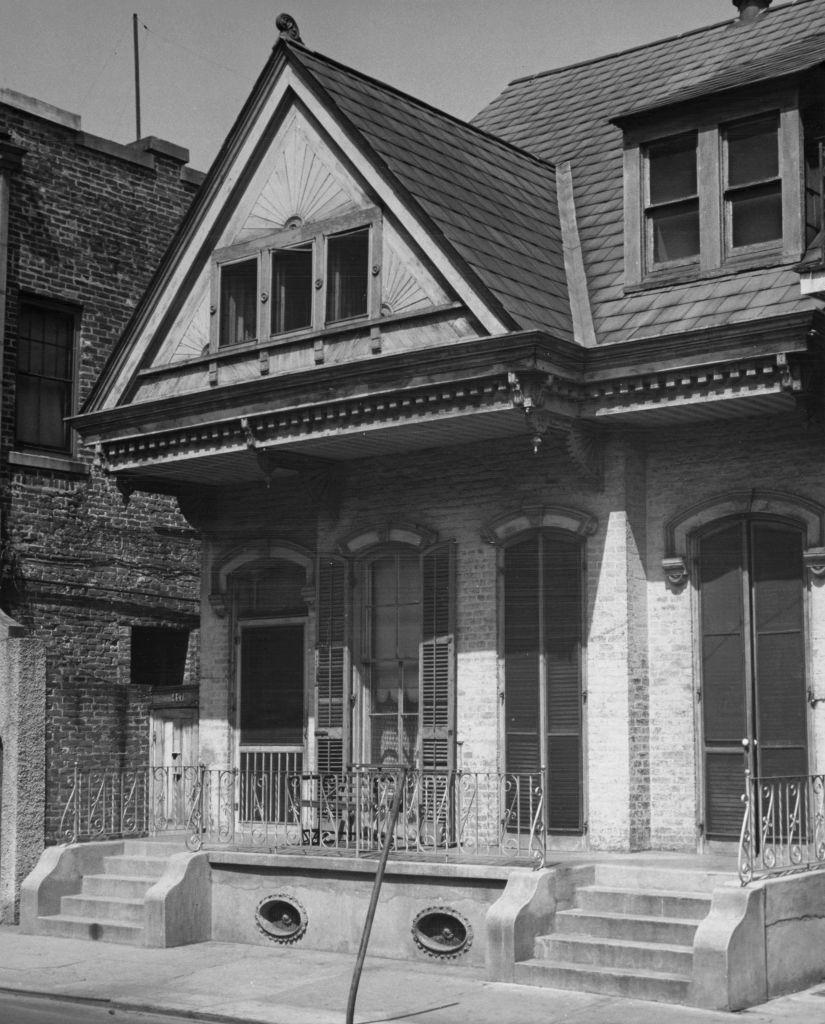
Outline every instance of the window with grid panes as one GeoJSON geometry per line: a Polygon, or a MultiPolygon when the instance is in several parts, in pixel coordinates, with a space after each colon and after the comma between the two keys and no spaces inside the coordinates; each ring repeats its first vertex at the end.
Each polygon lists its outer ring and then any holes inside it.
{"type": "Polygon", "coordinates": [[[16,385],[16,443],[22,447],[61,452],[70,451],[70,432],[64,419],[72,413],[74,360],[74,344],[77,321],[76,312],[47,304],[27,300],[20,307],[16,385]]]}

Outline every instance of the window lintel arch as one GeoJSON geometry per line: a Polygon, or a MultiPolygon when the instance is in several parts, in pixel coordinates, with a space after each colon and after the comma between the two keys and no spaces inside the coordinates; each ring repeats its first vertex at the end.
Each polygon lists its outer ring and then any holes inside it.
{"type": "Polygon", "coordinates": [[[315,559],[311,552],[304,548],[287,541],[273,540],[262,540],[241,545],[226,553],[213,567],[211,574],[209,600],[212,607],[218,616],[223,617],[227,614],[229,578],[244,567],[252,568],[256,563],[279,561],[293,562],[305,570],[307,595],[314,594],[314,581],[315,559]]]}
{"type": "Polygon", "coordinates": [[[498,547],[504,547],[512,540],[529,532],[540,529],[551,529],[585,538],[593,535],[598,527],[598,520],[589,514],[580,510],[561,506],[531,506],[515,512],[509,512],[487,522],[482,529],[482,537],[488,543],[498,547]]]}
{"type": "Polygon", "coordinates": [[[418,525],[404,522],[390,522],[357,531],[347,536],[338,546],[339,552],[344,556],[363,558],[385,547],[398,545],[409,547],[422,552],[437,542],[437,534],[418,525]]]}
{"type": "Polygon", "coordinates": [[[796,494],[762,489],[729,492],[715,495],[679,512],[665,523],[664,534],[665,556],[661,562],[667,582],[674,587],[681,587],[689,577],[688,554],[692,539],[699,536],[716,523],[737,516],[757,516],[770,517],[796,525],[802,529],[805,563],[814,575],[825,574],[825,506],[796,494]]]}

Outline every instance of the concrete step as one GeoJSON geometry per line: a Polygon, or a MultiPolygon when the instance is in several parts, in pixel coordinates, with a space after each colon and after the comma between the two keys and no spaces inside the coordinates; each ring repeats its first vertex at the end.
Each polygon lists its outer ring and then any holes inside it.
{"type": "Polygon", "coordinates": [[[609,888],[703,893],[710,894],[717,886],[725,884],[739,884],[735,863],[729,871],[691,868],[665,867],[649,865],[624,864],[620,862],[598,862],[595,867],[595,876],[594,881],[597,886],[609,888]]]}
{"type": "Polygon", "coordinates": [[[535,944],[535,958],[555,963],[563,963],[670,973],[686,977],[691,977],[694,953],[691,946],[639,942],[583,936],[552,934],[536,938],[535,944]]]}
{"type": "Polygon", "coordinates": [[[609,938],[640,942],[657,942],[674,945],[692,946],[698,921],[672,918],[606,912],[594,913],[579,909],[559,911],[555,917],[555,931],[559,934],[609,938]]]}
{"type": "Polygon", "coordinates": [[[130,899],[117,896],[95,896],[82,893],[78,895],[62,896],[61,901],[61,916],[93,920],[102,923],[134,924],[142,926],[144,919],[144,903],[142,899],[130,899]]]}
{"type": "Polygon", "coordinates": [[[174,854],[187,852],[185,841],[187,837],[182,833],[179,838],[164,840],[125,840],[123,853],[127,856],[134,857],[168,857],[174,854]]]}
{"type": "Polygon", "coordinates": [[[564,963],[551,964],[541,959],[532,959],[516,963],[514,980],[517,984],[600,993],[638,999],[680,1004],[686,1002],[691,978],[677,974],[651,971],[625,970],[615,967],[601,967],[564,963]]]}
{"type": "Polygon", "coordinates": [[[87,918],[62,915],[38,917],[38,933],[56,937],[60,937],[101,941],[138,946],[144,946],[144,929],[139,925],[108,921],[102,922],[87,918]]]}
{"type": "Polygon", "coordinates": [[[103,858],[104,873],[122,876],[161,878],[167,866],[167,857],[157,857],[118,855],[103,858]]]}
{"type": "Polygon", "coordinates": [[[610,888],[594,885],[579,887],[576,891],[576,905],[581,909],[596,913],[606,912],[685,919],[702,920],[709,912],[711,903],[710,894],[706,895],[693,892],[685,892],[610,888]]]}
{"type": "Polygon", "coordinates": [[[106,874],[84,876],[82,884],[82,894],[92,896],[114,896],[129,899],[139,899],[145,896],[146,892],[158,881],[157,877],[106,874]]]}

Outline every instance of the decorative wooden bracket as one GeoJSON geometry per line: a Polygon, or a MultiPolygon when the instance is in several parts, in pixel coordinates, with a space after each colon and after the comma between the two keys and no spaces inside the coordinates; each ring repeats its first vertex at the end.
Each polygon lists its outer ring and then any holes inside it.
{"type": "Polygon", "coordinates": [[[567,454],[580,474],[593,486],[600,489],[603,481],[603,456],[602,445],[597,429],[580,420],[553,414],[546,406],[554,378],[549,374],[532,371],[516,373],[507,373],[513,407],[522,409],[530,429],[534,454],[539,454],[547,434],[561,435],[567,454]]]}

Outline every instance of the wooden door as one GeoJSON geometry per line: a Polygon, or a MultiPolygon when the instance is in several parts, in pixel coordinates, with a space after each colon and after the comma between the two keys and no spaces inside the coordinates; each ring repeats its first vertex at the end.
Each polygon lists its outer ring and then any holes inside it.
{"type": "Polygon", "coordinates": [[[150,749],[152,816],[156,827],[170,829],[182,828],[186,826],[190,809],[189,804],[196,777],[196,766],[198,762],[198,712],[196,708],[165,708],[151,710],[151,737],[150,749]]]}
{"type": "Polygon", "coordinates": [[[701,539],[699,557],[701,618],[702,702],[705,795],[705,833],[711,839],[738,840],[742,819],[746,768],[759,778],[805,775],[808,771],[802,550],[802,534],[796,526],[778,521],[739,519],[727,522],[701,539]]]}

